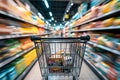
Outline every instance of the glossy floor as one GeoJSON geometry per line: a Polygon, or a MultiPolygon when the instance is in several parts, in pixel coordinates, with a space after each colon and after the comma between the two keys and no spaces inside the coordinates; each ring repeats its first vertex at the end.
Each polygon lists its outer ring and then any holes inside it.
{"type": "MultiPolygon", "coordinates": [[[[79,80],[100,80],[91,70],[84,62],[82,68],[80,78],[79,80]]],[[[40,69],[39,71],[39,66],[38,62],[37,62],[28,74],[25,78],[24,80],[41,80],[40,69]]]]}

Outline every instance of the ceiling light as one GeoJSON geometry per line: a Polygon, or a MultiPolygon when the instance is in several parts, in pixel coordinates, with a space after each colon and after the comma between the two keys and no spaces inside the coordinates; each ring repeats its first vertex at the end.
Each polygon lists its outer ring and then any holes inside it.
{"type": "Polygon", "coordinates": [[[45,19],[44,18],[41,13],[38,13],[38,15],[41,19],[45,19]]]}
{"type": "Polygon", "coordinates": [[[56,25],[55,23],[54,26],[56,25]]]}
{"type": "Polygon", "coordinates": [[[62,24],[59,25],[62,26],[62,24]]]}
{"type": "Polygon", "coordinates": [[[43,0],[47,8],[49,8],[49,6],[47,0],[43,0]]]}
{"type": "Polygon", "coordinates": [[[57,22],[56,19],[55,22],[57,22]]]}
{"type": "Polygon", "coordinates": [[[68,12],[69,12],[69,10],[65,11],[68,12]]]}
{"type": "Polygon", "coordinates": [[[68,22],[66,22],[65,26],[69,24],[69,20],[68,22]]]}
{"type": "Polygon", "coordinates": [[[53,13],[49,12],[49,15],[52,16],[52,14],[53,13]]]}
{"type": "Polygon", "coordinates": [[[71,3],[71,6],[73,6],[73,3],[71,3]]]}
{"type": "Polygon", "coordinates": [[[52,19],[53,20],[54,20],[53,16],[52,19]]]}

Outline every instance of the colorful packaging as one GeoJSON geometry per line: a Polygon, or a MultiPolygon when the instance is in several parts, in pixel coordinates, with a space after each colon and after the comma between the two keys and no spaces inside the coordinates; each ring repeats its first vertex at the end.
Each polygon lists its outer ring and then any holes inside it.
{"type": "Polygon", "coordinates": [[[15,66],[12,66],[14,67],[9,67],[11,68],[7,69],[7,74],[8,80],[14,80],[16,78],[17,74],[15,68],[15,66]]]}
{"type": "Polygon", "coordinates": [[[6,73],[7,75],[6,71],[0,71],[0,80],[7,80],[7,76],[6,73]]]}
{"type": "Polygon", "coordinates": [[[24,71],[25,67],[24,58],[21,57],[21,58],[16,59],[13,63],[12,61],[12,65],[15,65],[15,70],[16,68],[17,75],[19,75],[24,71]]]}

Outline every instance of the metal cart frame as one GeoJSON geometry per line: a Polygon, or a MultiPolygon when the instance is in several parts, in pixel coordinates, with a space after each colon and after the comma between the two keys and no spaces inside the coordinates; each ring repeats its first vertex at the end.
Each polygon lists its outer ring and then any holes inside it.
{"type": "Polygon", "coordinates": [[[33,37],[32,35],[31,40],[34,41],[37,55],[37,57],[39,64],[42,77],[42,80],[62,80],[66,79],[64,80],[79,80],[79,77],[80,73],[83,60],[86,46],[87,41],[91,40],[89,36],[84,36],[76,38],[77,37],[72,37],[62,38],[64,37],[57,38],[59,37],[55,38],[42,38],[34,36],[33,37]],[[60,78],[55,78],[55,76],[58,77],[60,78]],[[63,76],[65,78],[63,79],[62,78],[63,76]],[[49,78],[53,77],[52,78],[52,79],[49,78]],[[53,78],[54,75],[54,79],[53,78]]]}

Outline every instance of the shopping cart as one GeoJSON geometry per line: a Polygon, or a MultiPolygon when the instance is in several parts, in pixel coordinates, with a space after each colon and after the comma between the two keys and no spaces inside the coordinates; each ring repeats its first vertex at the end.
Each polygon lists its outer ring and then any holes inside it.
{"type": "Polygon", "coordinates": [[[37,54],[39,64],[42,77],[42,80],[79,80],[79,77],[81,69],[82,63],[84,57],[85,47],[86,49],[86,45],[87,41],[91,38],[88,36],[84,36],[77,38],[73,37],[69,38],[41,38],[34,36],[33,37],[32,35],[31,40],[34,41],[37,54]]]}

